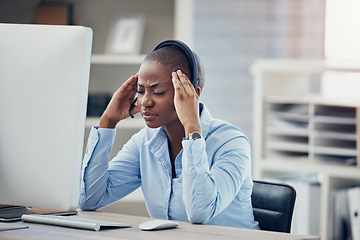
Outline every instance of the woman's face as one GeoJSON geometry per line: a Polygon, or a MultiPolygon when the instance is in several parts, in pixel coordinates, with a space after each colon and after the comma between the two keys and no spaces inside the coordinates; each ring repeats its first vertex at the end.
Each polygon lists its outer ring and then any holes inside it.
{"type": "Polygon", "coordinates": [[[172,83],[171,70],[162,64],[157,62],[144,62],[140,68],[138,78],[138,104],[140,105],[141,113],[148,127],[155,128],[168,125],[177,121],[179,121],[177,115],[174,104],[174,88],[172,83]]]}

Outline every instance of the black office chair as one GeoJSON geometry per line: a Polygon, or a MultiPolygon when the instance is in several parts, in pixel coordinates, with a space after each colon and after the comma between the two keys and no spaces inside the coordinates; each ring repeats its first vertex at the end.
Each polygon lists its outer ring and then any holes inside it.
{"type": "Polygon", "coordinates": [[[260,229],[269,231],[284,232],[290,233],[292,219],[296,196],[296,190],[292,186],[285,184],[265,182],[263,181],[254,181],[252,196],[252,201],[254,216],[255,220],[259,222],[260,229]]]}

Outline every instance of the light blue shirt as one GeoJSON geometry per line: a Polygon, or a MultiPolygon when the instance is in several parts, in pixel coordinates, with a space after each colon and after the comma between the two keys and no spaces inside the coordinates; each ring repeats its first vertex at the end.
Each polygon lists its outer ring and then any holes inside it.
{"type": "Polygon", "coordinates": [[[83,163],[79,207],[84,210],[96,210],[122,198],[141,186],[149,215],[154,218],[169,219],[199,223],[255,229],[259,229],[258,224],[254,219],[251,201],[252,185],[250,147],[247,137],[236,127],[223,121],[213,119],[205,106],[201,104],[202,110],[200,118],[203,138],[195,140],[182,140],[183,148],[175,160],[176,179],[172,177],[172,169],[169,152],[167,135],[163,127],[153,129],[146,127],[131,137],[114,159],[108,162],[111,148],[115,137],[115,129],[98,129],[94,126],[91,130],[83,163]]]}

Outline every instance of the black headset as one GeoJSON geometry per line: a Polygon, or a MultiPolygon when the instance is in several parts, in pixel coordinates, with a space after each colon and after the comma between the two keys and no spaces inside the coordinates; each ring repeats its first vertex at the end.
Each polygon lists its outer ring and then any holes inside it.
{"type": "MultiPolygon", "coordinates": [[[[184,43],[178,40],[167,40],[160,42],[152,51],[152,52],[157,50],[163,47],[175,47],[183,51],[187,58],[190,66],[191,73],[190,80],[193,86],[198,86],[197,71],[197,64],[196,59],[191,49],[184,43]]],[[[135,105],[137,100],[137,98],[135,98],[131,105],[129,109],[129,117],[134,118],[133,114],[131,112],[135,105]]]]}
{"type": "Polygon", "coordinates": [[[165,40],[157,45],[153,50],[154,51],[155,51],[163,47],[169,46],[171,47],[175,47],[183,51],[185,54],[188,60],[190,67],[191,73],[190,80],[194,87],[197,86],[198,86],[197,71],[197,64],[196,59],[191,49],[184,43],[180,41],[176,40],[165,40]]]}

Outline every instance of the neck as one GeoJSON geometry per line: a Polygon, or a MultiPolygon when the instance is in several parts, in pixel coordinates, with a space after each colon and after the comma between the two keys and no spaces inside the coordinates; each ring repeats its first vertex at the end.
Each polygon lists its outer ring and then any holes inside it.
{"type": "Polygon", "coordinates": [[[172,147],[181,147],[182,138],[185,136],[185,132],[184,128],[179,119],[177,119],[177,120],[168,125],[164,126],[166,132],[170,143],[172,147]]]}
{"type": "Polygon", "coordinates": [[[182,148],[182,144],[181,144],[183,136],[184,138],[185,132],[185,131],[183,126],[179,120],[177,119],[176,121],[168,125],[164,126],[166,132],[168,137],[169,151],[171,161],[172,169],[172,178],[176,178],[175,164],[176,156],[178,155],[182,148]]]}

